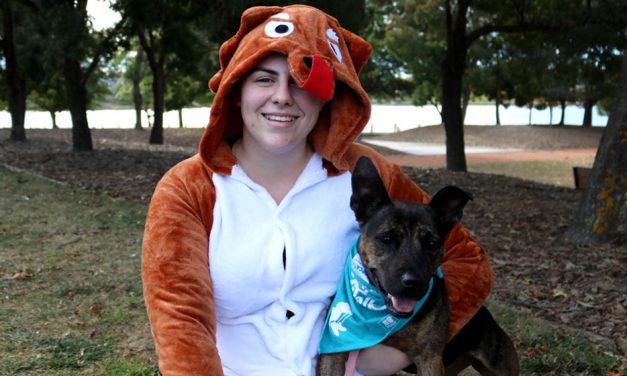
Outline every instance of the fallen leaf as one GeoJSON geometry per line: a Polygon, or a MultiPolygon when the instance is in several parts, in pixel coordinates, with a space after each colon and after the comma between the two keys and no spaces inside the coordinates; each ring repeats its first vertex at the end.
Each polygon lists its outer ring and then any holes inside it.
{"type": "Polygon", "coordinates": [[[91,314],[96,316],[100,316],[103,310],[103,308],[100,304],[96,303],[90,307],[90,312],[91,314]]]}
{"type": "Polygon", "coordinates": [[[24,270],[19,272],[14,273],[10,279],[13,280],[23,280],[31,277],[31,273],[30,275],[27,271],[24,270]]]}

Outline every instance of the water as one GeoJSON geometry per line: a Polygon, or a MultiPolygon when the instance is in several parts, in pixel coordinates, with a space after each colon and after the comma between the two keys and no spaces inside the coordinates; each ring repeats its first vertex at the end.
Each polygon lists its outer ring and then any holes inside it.
{"type": "MultiPolygon", "coordinates": [[[[431,106],[418,107],[405,105],[373,105],[371,118],[365,129],[365,133],[391,133],[424,126],[440,124],[441,118],[435,107],[431,106]]],[[[135,110],[127,109],[125,110],[102,110],[88,111],[87,115],[90,128],[133,128],[135,124],[135,110]]],[[[466,115],[465,124],[472,125],[494,125],[496,121],[495,108],[493,104],[474,104],[469,106],[466,115]]],[[[501,125],[529,125],[529,109],[513,106],[500,108],[501,125]]],[[[207,125],[209,117],[209,108],[204,106],[199,108],[188,108],[183,110],[183,120],[185,128],[201,128],[207,125]]],[[[27,111],[25,121],[25,128],[52,128],[52,122],[49,113],[41,111],[27,111]]],[[[584,108],[572,105],[566,108],[565,115],[565,123],[569,125],[581,125],[583,118],[584,108]]],[[[550,116],[549,109],[539,110],[533,109],[531,115],[531,124],[549,124],[550,116]]],[[[164,112],[164,127],[175,128],[179,127],[177,111],[164,112]]],[[[68,111],[57,113],[57,125],[61,128],[71,129],[71,117],[68,111]]],[[[607,116],[598,114],[595,107],[592,120],[593,126],[605,126],[607,122],[607,116]]],[[[0,128],[10,128],[11,124],[10,114],[6,111],[0,111],[0,128]]],[[[558,123],[561,116],[561,109],[556,107],[553,111],[553,124],[558,123]]],[[[144,128],[148,123],[148,117],[146,112],[142,112],[144,128]]]]}

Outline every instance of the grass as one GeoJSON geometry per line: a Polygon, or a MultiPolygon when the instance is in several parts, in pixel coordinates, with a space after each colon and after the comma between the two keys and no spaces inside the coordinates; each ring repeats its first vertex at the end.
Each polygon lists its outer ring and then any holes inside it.
{"type": "Polygon", "coordinates": [[[0,314],[0,375],[73,375],[77,374],[140,375],[156,374],[156,369],[151,340],[143,303],[140,275],[140,249],[145,207],[138,204],[114,200],[65,187],[31,175],[0,169],[0,210],[3,214],[0,220],[0,282],[1,295],[0,314]]]}
{"type": "Polygon", "coordinates": [[[478,172],[502,175],[519,178],[545,184],[571,188],[575,187],[574,183],[573,166],[592,167],[594,161],[594,157],[580,157],[576,158],[568,158],[561,160],[533,161],[511,162],[487,163],[470,164],[467,169],[471,172],[478,172]]]}
{"type": "MultiPolygon", "coordinates": [[[[0,360],[0,375],[157,375],[156,362],[143,302],[140,277],[140,249],[145,209],[143,205],[95,195],[69,187],[60,185],[30,174],[14,172],[0,168],[0,279],[0,360]]],[[[490,308],[498,320],[513,337],[520,355],[523,375],[603,375],[624,366],[625,360],[584,337],[560,330],[503,306],[492,303],[490,308]]]]}
{"type": "Polygon", "coordinates": [[[503,305],[493,302],[488,302],[487,306],[501,326],[512,337],[519,356],[521,368],[521,375],[608,375],[619,370],[625,371],[626,359],[616,354],[599,344],[593,342],[587,337],[573,329],[566,329],[553,326],[503,305]]]}

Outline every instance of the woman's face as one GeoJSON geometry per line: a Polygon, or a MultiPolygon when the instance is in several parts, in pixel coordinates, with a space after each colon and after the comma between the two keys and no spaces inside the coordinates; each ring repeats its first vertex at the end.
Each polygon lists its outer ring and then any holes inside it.
{"type": "Polygon", "coordinates": [[[290,75],[286,56],[279,54],[271,54],[266,57],[246,75],[242,83],[239,103],[244,124],[244,144],[246,148],[255,147],[274,154],[280,154],[296,150],[301,147],[305,150],[307,137],[317,122],[319,113],[323,105],[322,101],[296,85],[290,75]]]}

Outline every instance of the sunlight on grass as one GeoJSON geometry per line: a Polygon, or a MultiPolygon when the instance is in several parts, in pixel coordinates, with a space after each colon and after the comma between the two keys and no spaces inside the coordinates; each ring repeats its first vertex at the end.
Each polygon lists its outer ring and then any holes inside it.
{"type": "Polygon", "coordinates": [[[573,166],[590,167],[594,164],[594,157],[584,157],[582,158],[567,158],[562,160],[507,162],[471,164],[468,167],[469,172],[478,172],[502,175],[519,178],[545,184],[571,188],[574,188],[573,166]]]}

